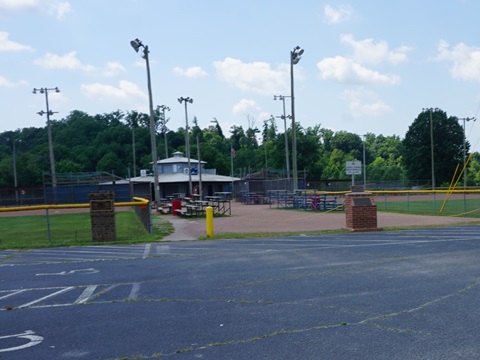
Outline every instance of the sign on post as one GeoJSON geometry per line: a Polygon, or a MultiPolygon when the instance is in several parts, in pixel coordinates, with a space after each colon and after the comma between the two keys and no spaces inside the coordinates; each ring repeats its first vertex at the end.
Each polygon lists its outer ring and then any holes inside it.
{"type": "Polygon", "coordinates": [[[352,176],[352,186],[354,186],[354,175],[358,175],[362,174],[362,165],[360,161],[347,161],[346,164],[346,174],[352,176]]]}
{"type": "Polygon", "coordinates": [[[349,175],[358,175],[362,174],[362,165],[360,161],[347,161],[346,164],[346,174],[349,175]]]}

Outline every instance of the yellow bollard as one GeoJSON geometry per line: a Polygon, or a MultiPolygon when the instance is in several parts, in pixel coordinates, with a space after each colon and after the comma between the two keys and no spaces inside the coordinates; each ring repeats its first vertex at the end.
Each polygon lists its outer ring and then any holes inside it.
{"type": "Polygon", "coordinates": [[[213,207],[209,206],[207,207],[206,208],[206,231],[207,237],[211,238],[214,234],[213,219],[213,207]]]}

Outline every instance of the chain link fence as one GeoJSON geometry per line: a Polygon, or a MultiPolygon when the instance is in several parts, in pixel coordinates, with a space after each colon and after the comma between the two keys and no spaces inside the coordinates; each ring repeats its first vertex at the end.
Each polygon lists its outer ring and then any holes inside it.
{"type": "MultiPolygon", "coordinates": [[[[366,190],[372,194],[378,211],[384,211],[423,215],[446,216],[466,217],[473,218],[480,217],[480,189],[471,189],[469,190],[366,190]]],[[[263,204],[270,204],[270,208],[289,208],[299,210],[326,211],[340,211],[344,210],[345,195],[351,191],[323,191],[315,189],[294,192],[283,190],[269,190],[266,195],[262,193],[244,192],[241,197],[241,203],[250,205],[263,204]]]]}
{"type": "MultiPolygon", "coordinates": [[[[70,205],[46,205],[0,208],[0,248],[16,247],[20,245],[26,247],[56,246],[92,244],[92,225],[90,204],[72,204],[70,205]]],[[[135,198],[136,201],[116,203],[114,212],[117,242],[146,239],[152,234],[152,223],[151,210],[148,200],[135,198]]]]}

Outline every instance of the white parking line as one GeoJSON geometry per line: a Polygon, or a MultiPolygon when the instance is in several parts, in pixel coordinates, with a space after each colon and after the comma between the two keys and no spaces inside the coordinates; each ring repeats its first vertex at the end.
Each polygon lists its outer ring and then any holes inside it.
{"type": "Polygon", "coordinates": [[[80,304],[86,302],[92,295],[96,289],[97,287],[97,285],[89,285],[91,286],[87,286],[85,290],[82,293],[77,299],[74,303],[76,304],[80,304]]]}
{"type": "Polygon", "coordinates": [[[0,300],[5,299],[12,296],[16,295],[23,292],[28,291],[28,289],[24,289],[8,294],[1,297],[0,296],[0,300]]]}
{"type": "Polygon", "coordinates": [[[149,243],[145,245],[145,249],[144,250],[143,257],[141,258],[145,259],[148,258],[148,257],[150,253],[151,248],[151,244],[149,243]]]}
{"type": "Polygon", "coordinates": [[[73,286],[71,286],[46,296],[31,302],[19,306],[16,308],[23,308],[28,307],[34,304],[38,303],[42,301],[61,294],[72,290],[76,287],[73,286]]]}
{"type": "Polygon", "coordinates": [[[140,288],[140,283],[134,283],[132,286],[132,288],[129,296],[128,299],[135,299],[139,296],[138,295],[140,288]]]}

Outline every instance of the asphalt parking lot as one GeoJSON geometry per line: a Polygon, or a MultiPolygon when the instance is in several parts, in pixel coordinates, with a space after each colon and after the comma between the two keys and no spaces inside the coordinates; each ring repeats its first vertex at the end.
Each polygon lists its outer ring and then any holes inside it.
{"type": "Polygon", "coordinates": [[[276,359],[480,359],[480,241],[478,225],[445,228],[278,238],[211,241],[190,241],[114,246],[41,249],[26,251],[0,251],[0,359],[276,359]]]}

